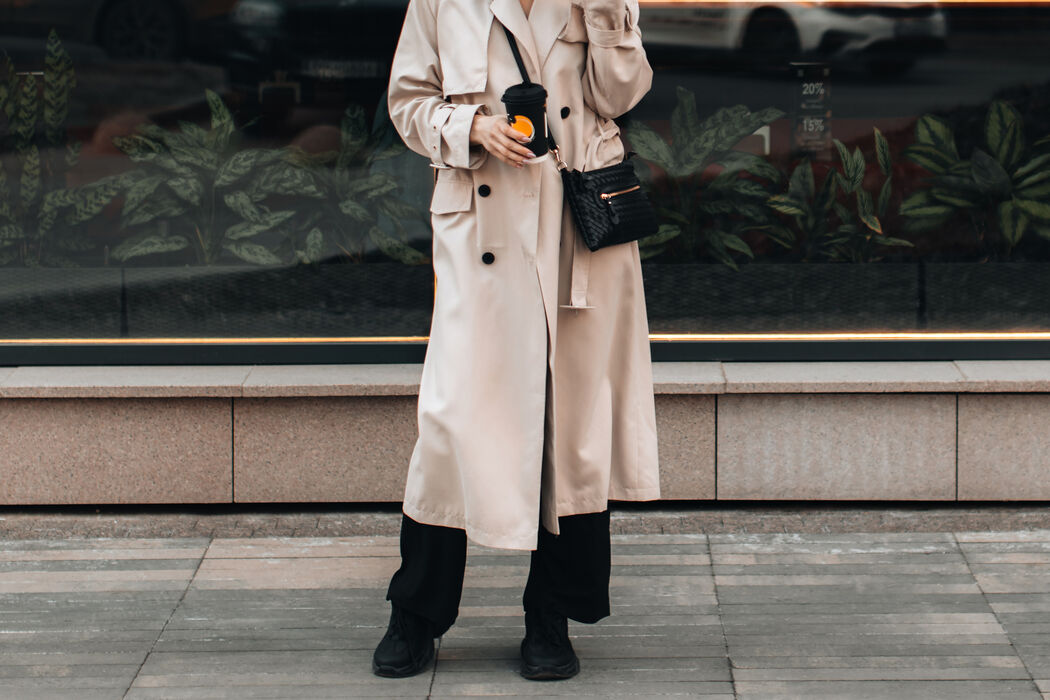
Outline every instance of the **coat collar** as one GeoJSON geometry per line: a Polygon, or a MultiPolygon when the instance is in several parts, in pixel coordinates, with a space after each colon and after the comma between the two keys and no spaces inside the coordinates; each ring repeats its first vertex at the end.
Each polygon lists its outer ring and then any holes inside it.
{"type": "MultiPolygon", "coordinates": [[[[491,0],[490,8],[494,16],[513,33],[523,54],[530,77],[534,82],[541,82],[541,69],[557,38],[569,20],[572,0],[533,0],[533,5],[527,18],[518,0],[491,0]]],[[[502,27],[498,30],[503,35],[502,27]]]]}

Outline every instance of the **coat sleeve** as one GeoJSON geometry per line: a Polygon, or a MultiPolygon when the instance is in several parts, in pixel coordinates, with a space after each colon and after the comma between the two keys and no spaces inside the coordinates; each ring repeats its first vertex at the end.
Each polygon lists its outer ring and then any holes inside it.
{"type": "Polygon", "coordinates": [[[441,69],[437,48],[436,0],[410,0],[397,47],[392,62],[387,97],[389,114],[394,127],[410,149],[429,158],[435,166],[475,169],[483,164],[488,154],[481,146],[469,144],[469,136],[475,112],[491,113],[486,105],[454,104],[446,100],[442,95],[441,69]]]}
{"type": "Polygon", "coordinates": [[[638,24],[639,6],[638,0],[575,0],[583,6],[588,43],[588,56],[583,81],[583,95],[585,103],[601,116],[612,119],[621,116],[637,104],[651,88],[653,72],[645,53],[638,24]]]}

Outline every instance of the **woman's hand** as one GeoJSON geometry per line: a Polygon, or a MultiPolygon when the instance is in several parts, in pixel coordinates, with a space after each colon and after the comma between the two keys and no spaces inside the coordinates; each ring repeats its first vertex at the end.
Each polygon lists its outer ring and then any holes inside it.
{"type": "Polygon", "coordinates": [[[487,151],[509,165],[520,168],[529,158],[533,157],[532,151],[522,144],[521,138],[525,138],[521,133],[513,129],[507,121],[506,115],[485,115],[478,113],[474,116],[469,136],[470,144],[479,144],[487,151]]]}

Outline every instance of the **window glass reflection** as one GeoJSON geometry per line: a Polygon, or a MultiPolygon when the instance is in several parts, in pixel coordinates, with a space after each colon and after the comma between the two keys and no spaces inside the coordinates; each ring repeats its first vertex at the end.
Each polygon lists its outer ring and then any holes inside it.
{"type": "MultiPolygon", "coordinates": [[[[384,91],[407,0],[0,0],[0,338],[293,337],[426,336],[433,296],[428,205],[433,179],[427,162],[404,148],[386,117],[384,91]]],[[[618,122],[661,217],[661,232],[641,244],[651,331],[663,333],[795,331],[1049,330],[1050,196],[1050,12],[1043,4],[892,2],[641,2],[641,27],[656,76],[651,94],[618,122]]]]}

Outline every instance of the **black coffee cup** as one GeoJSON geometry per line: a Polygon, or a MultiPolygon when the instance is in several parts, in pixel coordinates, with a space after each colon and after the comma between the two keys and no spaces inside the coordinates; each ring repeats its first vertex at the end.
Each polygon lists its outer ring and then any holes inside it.
{"type": "Polygon", "coordinates": [[[513,128],[529,138],[525,145],[531,150],[537,159],[547,154],[549,150],[547,135],[546,104],[547,92],[543,86],[535,83],[523,83],[507,88],[501,98],[507,109],[509,122],[513,128]]]}

